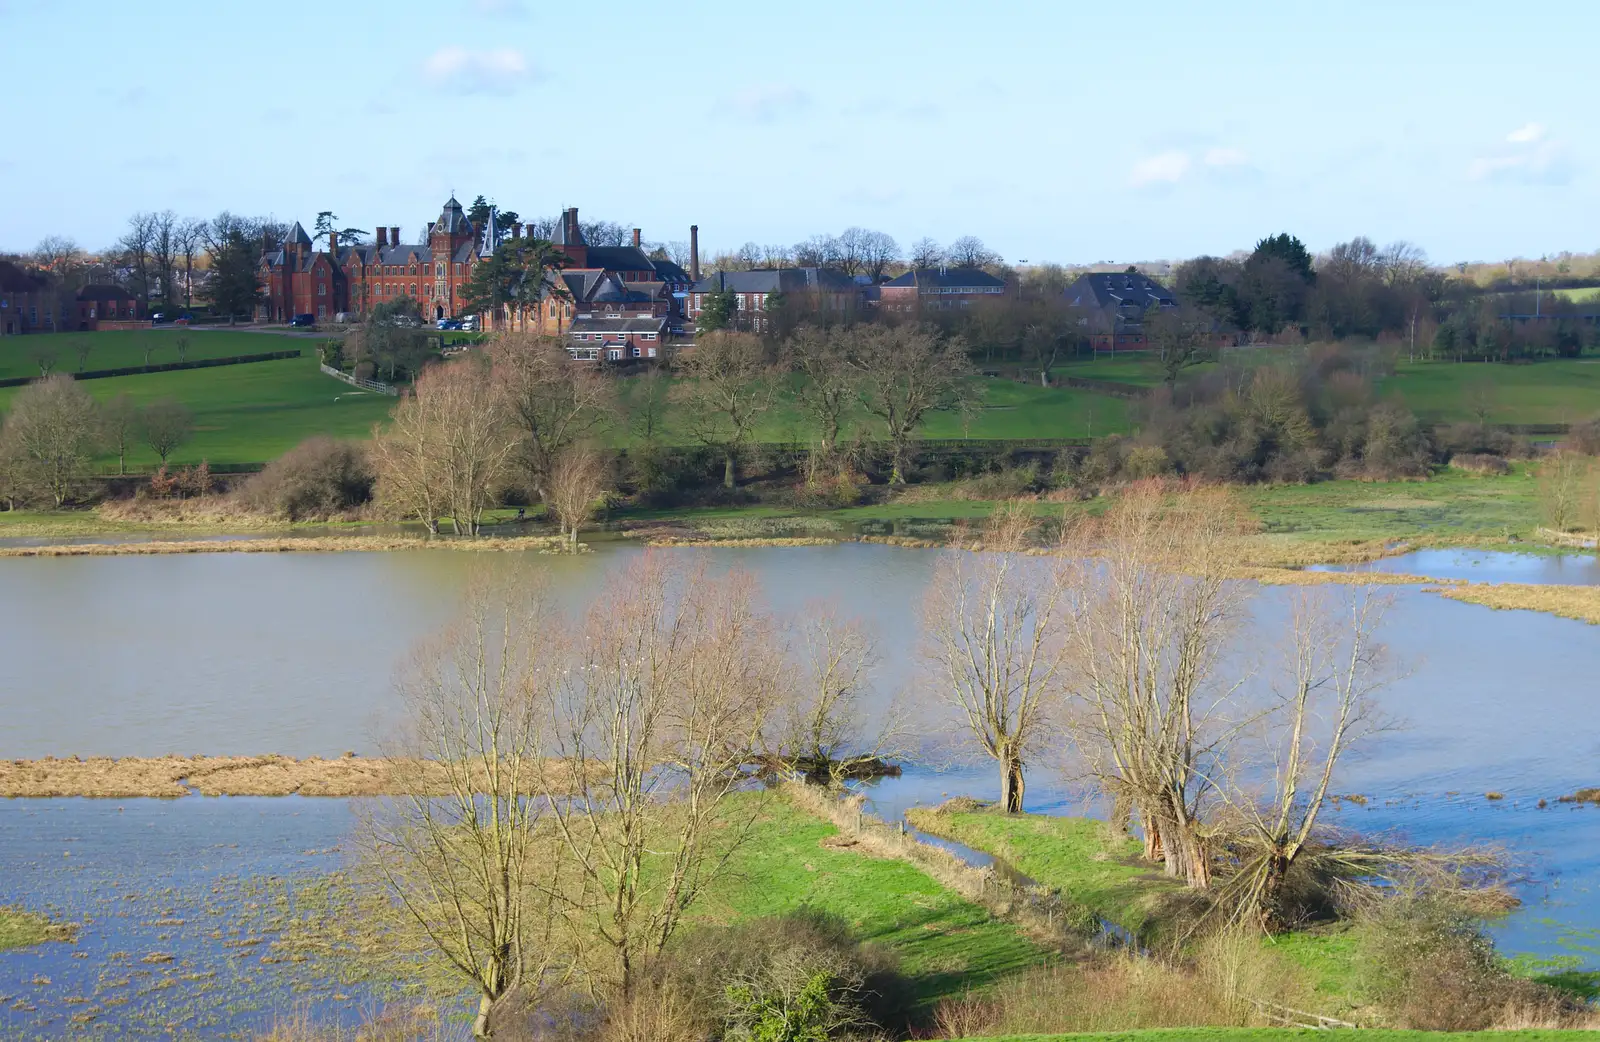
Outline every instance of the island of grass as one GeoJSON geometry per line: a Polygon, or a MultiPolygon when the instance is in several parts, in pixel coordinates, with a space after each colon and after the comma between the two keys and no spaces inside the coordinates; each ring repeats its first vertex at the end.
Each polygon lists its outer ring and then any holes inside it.
{"type": "Polygon", "coordinates": [[[54,940],[69,940],[74,932],[73,927],[55,923],[45,916],[12,907],[0,906],[0,951],[30,946],[54,940]]]}

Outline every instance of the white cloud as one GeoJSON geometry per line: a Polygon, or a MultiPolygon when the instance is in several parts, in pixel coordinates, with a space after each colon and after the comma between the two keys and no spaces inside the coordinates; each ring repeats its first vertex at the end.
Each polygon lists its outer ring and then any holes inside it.
{"type": "Polygon", "coordinates": [[[792,85],[780,84],[761,84],[743,88],[729,98],[728,103],[734,111],[747,118],[757,122],[768,123],[796,113],[809,106],[811,99],[805,91],[792,85]]]}
{"type": "Polygon", "coordinates": [[[1467,168],[1467,175],[1471,180],[1531,184],[1558,185],[1568,183],[1572,174],[1572,164],[1565,143],[1549,136],[1546,127],[1536,122],[1530,122],[1506,135],[1503,144],[1471,160],[1467,168]]]}
{"type": "Polygon", "coordinates": [[[1249,162],[1249,155],[1241,149],[1228,147],[1212,147],[1205,152],[1203,159],[1204,166],[1218,168],[1230,168],[1246,166],[1249,162]]]}
{"type": "Polygon", "coordinates": [[[427,58],[423,67],[424,75],[437,86],[465,93],[509,93],[533,78],[533,71],[522,53],[512,48],[473,50],[455,45],[442,48],[427,58]]]}
{"type": "Polygon", "coordinates": [[[1174,184],[1181,180],[1189,173],[1192,163],[1188,153],[1177,150],[1171,150],[1141,159],[1133,165],[1130,175],[1130,181],[1135,186],[1147,186],[1161,184],[1174,184]]]}

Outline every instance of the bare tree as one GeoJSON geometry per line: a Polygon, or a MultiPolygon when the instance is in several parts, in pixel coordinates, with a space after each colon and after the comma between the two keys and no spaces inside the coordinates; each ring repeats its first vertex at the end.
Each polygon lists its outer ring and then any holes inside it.
{"type": "Polygon", "coordinates": [[[812,782],[835,783],[848,775],[854,761],[882,756],[894,733],[891,714],[882,714],[890,722],[874,736],[867,731],[863,702],[877,658],[875,642],[860,622],[842,619],[827,605],[807,605],[798,627],[798,660],[789,674],[794,690],[784,699],[771,745],[775,759],[789,769],[803,772],[812,782]]]}
{"type": "Polygon", "coordinates": [[[555,629],[537,585],[532,598],[515,595],[509,582],[497,588],[479,583],[469,596],[460,620],[415,655],[399,686],[409,715],[404,732],[388,751],[400,795],[387,802],[364,824],[370,862],[391,896],[449,968],[478,994],[473,1037],[492,1036],[495,1016],[519,995],[538,994],[557,963],[550,896],[557,881],[539,828],[548,804],[539,798],[544,735],[561,649],[549,636],[555,629]]]}
{"type": "Polygon", "coordinates": [[[115,451],[118,457],[118,475],[126,474],[126,457],[128,450],[141,436],[142,414],[129,395],[121,393],[102,404],[100,408],[101,429],[105,446],[115,451]]]}
{"type": "Polygon", "coordinates": [[[173,305],[174,276],[181,251],[178,240],[181,221],[172,210],[150,214],[150,263],[153,275],[159,286],[159,296],[169,307],[173,305]]]}
{"type": "Polygon", "coordinates": [[[31,255],[34,264],[53,273],[58,277],[62,277],[83,267],[86,263],[86,256],[84,252],[72,238],[65,236],[45,236],[36,246],[31,255]]]}
{"type": "Polygon", "coordinates": [[[837,459],[837,449],[843,423],[855,401],[855,376],[848,355],[850,336],[847,332],[820,329],[802,325],[787,344],[793,365],[803,378],[796,395],[816,424],[822,460],[826,465],[834,465],[837,459]]]}
{"type": "Polygon", "coordinates": [[[760,418],[773,403],[778,389],[778,373],[768,360],[760,339],[752,334],[726,331],[716,331],[699,335],[694,350],[679,357],[676,364],[687,379],[672,390],[675,396],[685,407],[686,421],[696,439],[724,454],[724,487],[735,486],[737,452],[750,438],[760,418]]]}
{"type": "Polygon", "coordinates": [[[627,401],[628,422],[632,434],[648,449],[654,449],[664,431],[664,422],[668,411],[670,384],[668,378],[662,369],[654,367],[631,379],[633,390],[627,401]]]}
{"type": "Polygon", "coordinates": [[[1001,807],[1012,815],[1023,811],[1026,763],[1040,739],[1053,701],[1058,697],[1063,648],[1057,615],[1064,608],[1061,566],[1056,559],[1023,556],[1036,523],[1021,503],[1002,506],[986,526],[982,551],[950,550],[941,555],[924,609],[928,664],[943,697],[953,705],[960,724],[999,768],[1001,807]]]}
{"type": "Polygon", "coordinates": [[[881,281],[887,267],[900,259],[899,246],[893,237],[881,231],[861,230],[859,248],[862,269],[875,283],[881,281]]]}
{"type": "Polygon", "coordinates": [[[1119,820],[1133,810],[1143,831],[1146,856],[1198,889],[1210,884],[1213,851],[1207,847],[1201,815],[1216,795],[1217,772],[1229,739],[1245,721],[1229,716],[1231,697],[1240,680],[1229,682],[1218,677],[1218,656],[1234,628],[1243,595],[1240,584],[1227,578],[1238,557],[1239,509],[1226,490],[1173,494],[1158,482],[1144,482],[1125,491],[1099,521],[1082,519],[1069,526],[1064,543],[1073,611],[1065,614],[1071,660],[1069,719],[1076,748],[1103,789],[1117,802],[1119,820]]]}
{"type": "Polygon", "coordinates": [[[405,516],[417,517],[437,533],[439,520],[448,515],[456,535],[478,535],[484,513],[494,502],[510,473],[517,443],[506,397],[500,390],[488,365],[472,357],[427,367],[416,379],[412,392],[401,399],[392,412],[392,427],[375,435],[373,453],[380,498],[405,516]]]}
{"type": "Polygon", "coordinates": [[[597,938],[597,950],[583,958],[591,973],[631,996],[645,963],[670,941],[686,911],[726,868],[760,810],[759,798],[735,806],[727,799],[740,787],[740,766],[752,754],[778,692],[782,655],[769,619],[758,609],[750,576],[737,573],[719,579],[685,571],[670,557],[651,551],[614,576],[587,615],[581,656],[566,673],[568,681],[556,703],[546,788],[561,855],[570,865],[571,884],[560,891],[575,936],[597,938]]]}
{"type": "Polygon", "coordinates": [[[1580,505],[1584,497],[1584,485],[1593,465],[1591,460],[1579,453],[1569,450],[1560,450],[1543,459],[1538,469],[1538,489],[1541,508],[1547,525],[1556,532],[1569,532],[1581,521],[1580,505]]]}
{"type": "Polygon", "coordinates": [[[1198,314],[1186,314],[1182,310],[1166,312],[1156,309],[1145,316],[1144,323],[1147,340],[1156,351],[1168,387],[1174,386],[1182,370],[1213,359],[1211,322],[1198,314]]]}
{"type": "Polygon", "coordinates": [[[493,368],[493,380],[505,400],[510,419],[519,437],[518,458],[529,490],[542,499],[548,494],[552,470],[558,458],[571,446],[592,435],[615,418],[617,406],[616,381],[592,365],[575,361],[558,338],[515,332],[496,334],[486,350],[493,368]]]}
{"type": "Polygon", "coordinates": [[[946,254],[943,246],[932,238],[924,237],[913,244],[911,248],[910,265],[915,270],[922,270],[939,267],[945,260],[946,254]]]}
{"type": "Polygon", "coordinates": [[[74,351],[78,359],[77,372],[82,373],[86,370],[87,362],[93,347],[93,342],[88,340],[78,340],[73,343],[74,351]]]}
{"type": "Polygon", "coordinates": [[[579,529],[594,516],[597,502],[605,489],[607,465],[599,452],[586,445],[570,445],[559,451],[547,476],[545,500],[558,522],[562,535],[567,537],[570,552],[577,552],[579,529]]]}
{"type": "Polygon", "coordinates": [[[841,267],[850,262],[844,255],[844,246],[837,237],[825,234],[818,234],[796,244],[793,249],[793,254],[796,265],[804,267],[841,267]]]}
{"type": "Polygon", "coordinates": [[[174,337],[174,347],[178,362],[181,363],[185,362],[188,348],[190,344],[190,338],[185,334],[181,333],[174,337]]]}
{"type": "Polygon", "coordinates": [[[194,430],[193,414],[185,405],[171,398],[165,398],[152,403],[144,409],[141,427],[145,442],[155,451],[164,466],[171,454],[192,437],[194,430]]]}
{"type": "Polygon", "coordinates": [[[182,218],[174,227],[173,236],[177,257],[181,258],[184,272],[184,308],[192,307],[192,300],[194,284],[194,264],[197,256],[205,246],[206,224],[203,220],[192,218],[182,218]]]}
{"type": "Polygon", "coordinates": [[[948,262],[954,266],[968,268],[979,268],[999,263],[1001,259],[999,255],[988,249],[980,238],[971,235],[961,237],[950,244],[945,253],[948,262]]]}
{"type": "Polygon", "coordinates": [[[54,371],[58,361],[58,351],[54,346],[46,342],[41,342],[30,346],[29,359],[39,368],[41,377],[47,377],[54,371]]]}
{"type": "Polygon", "coordinates": [[[1367,586],[1297,590],[1291,609],[1289,660],[1266,722],[1266,782],[1263,791],[1240,781],[1249,774],[1249,765],[1230,764],[1222,794],[1243,823],[1238,842],[1243,852],[1241,868],[1228,882],[1228,903],[1241,919],[1253,919],[1271,933],[1292,925],[1283,901],[1288,874],[1315,838],[1318,822],[1341,761],[1382,723],[1371,696],[1388,681],[1384,649],[1375,637],[1390,600],[1367,586]]]}
{"type": "Polygon", "coordinates": [[[4,428],[5,453],[15,462],[15,483],[33,498],[46,498],[58,509],[81,492],[90,461],[98,447],[99,425],[95,401],[67,374],[52,374],[23,388],[13,400],[4,428]]]}
{"type": "Polygon", "coordinates": [[[148,300],[153,277],[152,251],[156,234],[156,215],[142,212],[129,217],[128,229],[118,241],[117,246],[125,257],[128,267],[132,269],[138,285],[138,291],[141,301],[148,300]]]}
{"type": "Polygon", "coordinates": [[[958,337],[944,337],[928,325],[907,325],[855,327],[851,353],[860,400],[867,411],[881,422],[892,452],[892,484],[905,484],[910,446],[930,412],[967,408],[973,371],[964,342],[958,337]]]}

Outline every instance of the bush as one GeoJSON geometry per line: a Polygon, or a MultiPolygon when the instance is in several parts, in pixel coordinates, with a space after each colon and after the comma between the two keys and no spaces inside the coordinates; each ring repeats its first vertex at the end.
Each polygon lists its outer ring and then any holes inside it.
{"type": "Polygon", "coordinates": [[[1510,465],[1503,456],[1478,453],[1458,453],[1451,456],[1449,464],[1450,468],[1478,475],[1504,475],[1510,472],[1510,465]]]}
{"type": "Polygon", "coordinates": [[[375,477],[364,448],[358,444],[319,436],[305,441],[274,461],[246,483],[239,493],[240,502],[253,511],[293,521],[327,519],[347,513],[371,501],[375,477]]]}
{"type": "Polygon", "coordinates": [[[1383,903],[1358,930],[1360,985],[1367,998],[1381,1006],[1396,1027],[1424,1030],[1470,1031],[1491,1029],[1505,1023],[1557,1025],[1581,1019],[1583,1011],[1574,1000],[1551,987],[1511,975],[1474,918],[1442,900],[1402,895],[1383,903]]]}

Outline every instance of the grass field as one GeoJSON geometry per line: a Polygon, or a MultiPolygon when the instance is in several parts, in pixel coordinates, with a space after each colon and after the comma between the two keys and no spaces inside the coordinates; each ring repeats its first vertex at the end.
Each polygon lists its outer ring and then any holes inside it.
{"type": "Polygon", "coordinates": [[[1600,415],[1600,359],[1543,360],[1527,364],[1424,362],[1398,364],[1395,374],[1381,382],[1382,393],[1397,396],[1425,422],[1449,423],[1475,420],[1480,411],[1486,413],[1488,422],[1500,424],[1552,424],[1580,422],[1600,415]]]}
{"type": "MultiPolygon", "coordinates": [[[[195,332],[196,345],[214,336],[228,339],[207,345],[217,354],[258,353],[304,346],[306,354],[299,358],[212,368],[108,378],[83,382],[83,386],[95,399],[105,400],[124,393],[140,405],[170,397],[188,406],[194,413],[195,437],[175,453],[173,462],[184,465],[206,459],[215,464],[260,463],[276,457],[315,433],[354,438],[367,437],[374,423],[384,420],[395,399],[354,389],[321,373],[314,349],[316,341],[262,334],[195,332]]],[[[158,461],[150,449],[141,445],[129,454],[129,469],[148,470],[158,461]]],[[[145,333],[102,333],[96,337],[168,336],[166,329],[145,333]]],[[[0,389],[0,410],[6,409],[19,388],[0,389]]],[[[114,466],[115,456],[105,456],[99,462],[114,466]]]]}
{"type": "Polygon", "coordinates": [[[80,370],[78,348],[85,344],[89,349],[83,369],[98,370],[145,365],[145,346],[151,346],[150,364],[166,364],[179,362],[176,343],[180,336],[188,339],[185,357],[189,361],[294,349],[314,353],[318,340],[222,329],[181,329],[169,326],[142,330],[72,333],[8,338],[0,342],[0,378],[34,377],[40,374],[35,355],[40,352],[54,354],[55,371],[70,373],[80,370]]]}
{"type": "Polygon", "coordinates": [[[1584,287],[1580,288],[1573,288],[1557,289],[1552,292],[1560,298],[1577,303],[1600,302],[1600,287],[1584,287]]]}
{"type": "Polygon", "coordinates": [[[1530,537],[1541,521],[1536,482],[1532,467],[1518,464],[1508,476],[1480,477],[1442,468],[1428,481],[1372,482],[1332,481],[1306,485],[1244,487],[1237,492],[1244,503],[1260,520],[1265,533],[1301,540],[1343,540],[1396,539],[1425,536],[1447,540],[1454,537],[1530,537]]]}
{"type": "Polygon", "coordinates": [[[900,956],[903,971],[914,978],[917,995],[925,1005],[986,985],[999,977],[1032,966],[1044,955],[1012,925],[991,918],[985,910],[964,900],[910,864],[822,846],[837,830],[778,797],[770,800],[750,840],[737,851],[730,871],[693,912],[700,920],[721,921],[783,914],[803,907],[838,915],[852,923],[862,941],[889,946],[900,956]]]}

